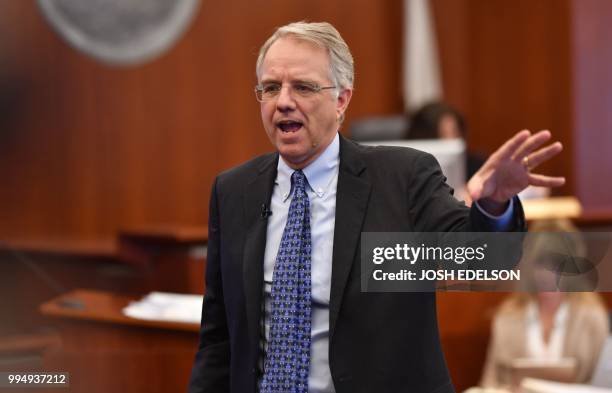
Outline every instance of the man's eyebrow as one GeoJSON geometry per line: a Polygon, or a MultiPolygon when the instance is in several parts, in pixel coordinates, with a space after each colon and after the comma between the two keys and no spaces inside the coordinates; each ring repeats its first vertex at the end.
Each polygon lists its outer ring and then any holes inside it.
{"type": "MultiPolygon", "coordinates": [[[[289,83],[299,83],[314,84],[318,84],[314,80],[306,78],[297,78],[289,81],[289,83]]],[[[283,83],[275,78],[269,77],[271,78],[265,78],[261,80],[260,84],[267,83],[276,83],[280,84],[283,83]]]]}
{"type": "Polygon", "coordinates": [[[296,79],[290,82],[293,83],[299,83],[312,84],[316,84],[318,83],[313,80],[309,79],[296,79]]]}
{"type": "Polygon", "coordinates": [[[261,84],[266,83],[278,83],[280,84],[281,82],[274,78],[265,78],[260,81],[261,84]]]}

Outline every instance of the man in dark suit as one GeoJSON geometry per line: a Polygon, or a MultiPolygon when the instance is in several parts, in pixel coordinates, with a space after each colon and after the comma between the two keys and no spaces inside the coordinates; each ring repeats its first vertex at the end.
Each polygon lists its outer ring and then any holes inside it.
{"type": "Polygon", "coordinates": [[[524,227],[522,209],[515,195],[529,184],[553,186],[563,184],[563,179],[532,174],[529,170],[562,150],[558,143],[539,149],[551,134],[520,132],[495,152],[467,186],[476,203],[469,209],[454,199],[435,160],[430,155],[410,149],[362,147],[340,136],[338,130],[352,95],[353,65],[351,53],[337,31],[328,23],[297,23],[282,27],[262,46],[257,64],[257,92],[264,128],[277,152],[257,158],[216,177],[210,201],[208,260],[200,342],[188,391],[193,392],[453,392],[438,338],[434,293],[361,293],[360,232],[459,231],[520,230],[524,227]]]}

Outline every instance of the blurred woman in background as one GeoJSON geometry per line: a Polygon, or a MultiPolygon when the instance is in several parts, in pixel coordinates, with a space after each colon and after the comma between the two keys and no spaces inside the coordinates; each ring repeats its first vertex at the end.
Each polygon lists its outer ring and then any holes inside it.
{"type": "MultiPolygon", "coordinates": [[[[467,127],[464,117],[459,111],[447,104],[442,102],[433,102],[423,106],[409,116],[409,126],[407,136],[408,139],[451,139],[462,138],[467,142],[466,137],[467,127]]],[[[470,179],[482,165],[485,161],[485,157],[468,151],[466,154],[466,180],[470,179]]]]}
{"type": "Polygon", "coordinates": [[[592,292],[562,292],[557,289],[562,284],[557,270],[550,268],[555,264],[550,261],[551,255],[586,256],[586,248],[577,230],[569,220],[552,220],[534,223],[529,232],[542,232],[543,237],[536,235],[528,258],[538,259],[534,273],[534,288],[530,288],[531,292],[515,293],[503,302],[494,316],[492,327],[492,333],[480,385],[485,388],[506,388],[517,382],[513,380],[513,367],[517,359],[541,360],[549,363],[566,359],[574,359],[572,376],[566,382],[586,383],[590,380],[598,360],[600,350],[608,335],[609,329],[608,313],[599,295],[592,292]],[[564,232],[563,236],[555,235],[545,236],[549,232],[564,232]]]}

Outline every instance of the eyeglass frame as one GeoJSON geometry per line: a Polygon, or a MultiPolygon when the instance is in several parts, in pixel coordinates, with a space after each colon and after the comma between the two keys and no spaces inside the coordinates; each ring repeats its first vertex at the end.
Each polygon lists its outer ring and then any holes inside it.
{"type": "MultiPolygon", "coordinates": [[[[338,88],[338,86],[321,86],[313,82],[298,81],[296,82],[289,83],[292,88],[291,90],[294,91],[292,84],[300,84],[309,86],[313,91],[309,91],[307,96],[302,95],[297,91],[297,95],[303,98],[307,98],[310,94],[314,95],[319,93],[323,90],[332,89],[338,88]]],[[[280,88],[274,97],[267,99],[263,99],[263,89],[264,87],[262,83],[255,86],[254,90],[256,97],[257,101],[261,103],[270,101],[276,98],[280,95],[282,88],[285,84],[282,83],[270,82],[271,84],[275,84],[280,86],[280,88]],[[261,99],[259,98],[259,94],[261,94],[261,99]]]]}

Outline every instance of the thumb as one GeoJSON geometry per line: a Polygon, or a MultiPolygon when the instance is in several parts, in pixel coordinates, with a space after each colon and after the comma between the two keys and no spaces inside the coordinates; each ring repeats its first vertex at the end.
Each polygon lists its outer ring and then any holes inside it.
{"type": "Polygon", "coordinates": [[[476,201],[480,199],[483,191],[483,185],[482,181],[475,179],[471,179],[467,186],[468,190],[468,193],[473,201],[476,201]]]}

